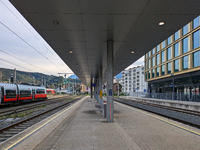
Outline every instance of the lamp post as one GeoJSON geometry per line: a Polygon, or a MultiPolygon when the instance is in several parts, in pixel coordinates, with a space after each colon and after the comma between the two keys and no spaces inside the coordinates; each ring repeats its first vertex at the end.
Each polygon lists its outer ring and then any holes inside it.
{"type": "Polygon", "coordinates": [[[174,100],[174,74],[171,74],[172,78],[172,82],[173,90],[172,96],[172,100],[174,100]]]}
{"type": "MultiPolygon", "coordinates": [[[[73,73],[56,73],[59,74],[59,78],[60,76],[60,74],[64,74],[65,78],[66,81],[66,75],[69,74],[75,74],[73,73]]],[[[61,88],[60,90],[60,96],[61,94],[61,88]]]]}

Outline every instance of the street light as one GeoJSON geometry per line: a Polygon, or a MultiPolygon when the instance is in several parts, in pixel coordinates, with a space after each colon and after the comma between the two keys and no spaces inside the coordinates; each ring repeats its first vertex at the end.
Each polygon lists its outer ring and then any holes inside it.
{"type": "MultiPolygon", "coordinates": [[[[64,74],[65,77],[65,80],[66,80],[66,76],[67,74],[74,74],[74,73],[56,73],[59,74],[59,77],[60,77],[60,74],[64,74]]],[[[60,91],[60,95],[61,95],[61,91],[60,91]]],[[[69,83],[68,83],[69,84],[69,83]]],[[[68,85],[69,86],[69,85],[68,85]]],[[[68,91],[69,92],[69,91],[68,91]]]]}

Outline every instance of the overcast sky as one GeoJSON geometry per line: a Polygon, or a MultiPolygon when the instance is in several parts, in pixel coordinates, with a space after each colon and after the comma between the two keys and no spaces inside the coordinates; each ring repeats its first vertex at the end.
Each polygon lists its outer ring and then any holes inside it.
{"type": "MultiPolygon", "coordinates": [[[[43,39],[32,27],[14,7],[8,0],[0,0],[0,68],[7,68],[12,69],[16,68],[18,70],[30,72],[38,72],[50,75],[58,75],[57,73],[63,72],[66,73],[73,73],[71,70],[54,51],[43,39]]],[[[143,57],[129,67],[131,67],[144,64],[144,59],[143,57]]]]}

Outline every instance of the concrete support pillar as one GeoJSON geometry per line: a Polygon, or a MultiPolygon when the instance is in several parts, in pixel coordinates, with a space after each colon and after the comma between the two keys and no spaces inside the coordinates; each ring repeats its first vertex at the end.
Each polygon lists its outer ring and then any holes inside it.
{"type": "Polygon", "coordinates": [[[99,103],[101,107],[102,105],[102,69],[100,66],[99,71],[99,103]]]}
{"type": "Polygon", "coordinates": [[[99,102],[99,81],[98,79],[95,87],[96,87],[96,98],[98,104],[99,102]]]}
{"type": "Polygon", "coordinates": [[[91,79],[90,90],[90,97],[93,98],[93,90],[92,83],[93,85],[92,81],[92,77],[91,75],[91,79]]]}
{"type": "Polygon", "coordinates": [[[94,96],[95,100],[97,100],[96,97],[96,86],[94,86],[94,96]]]}
{"type": "Polygon", "coordinates": [[[107,118],[107,122],[113,122],[113,41],[108,41],[107,44],[107,107],[106,112],[107,112],[106,116],[107,118]]]}

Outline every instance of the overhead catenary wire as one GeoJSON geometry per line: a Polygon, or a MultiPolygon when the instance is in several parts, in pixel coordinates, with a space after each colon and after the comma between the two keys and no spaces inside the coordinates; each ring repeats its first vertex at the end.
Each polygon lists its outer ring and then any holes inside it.
{"type": "Polygon", "coordinates": [[[18,65],[4,59],[0,58],[0,60],[8,63],[22,68],[30,71],[34,71],[32,70],[31,70],[22,66],[18,65]]]}
{"type": "Polygon", "coordinates": [[[14,58],[19,60],[32,66],[45,71],[51,74],[52,73],[48,71],[39,67],[37,67],[37,66],[23,60],[15,56],[13,56],[13,55],[8,53],[1,49],[0,48],[0,52],[4,53],[14,58]]]}
{"type": "Polygon", "coordinates": [[[27,31],[28,29],[30,33],[31,32],[34,37],[40,41],[45,48],[53,54],[53,52],[49,50],[46,46],[47,45],[44,45],[40,39],[26,26],[17,16],[15,13],[13,13],[11,9],[3,2],[1,1],[3,0],[0,0],[5,7],[17,18],[20,22],[21,23],[25,26],[23,27],[26,27],[27,31]]]}
{"type": "Polygon", "coordinates": [[[50,60],[35,48],[25,40],[16,33],[3,23],[1,21],[0,24],[2,25],[11,32],[15,35],[20,39],[34,50],[37,52],[46,59],[59,69],[64,72],[63,70],[50,60]]]}
{"type": "MultiPolygon", "coordinates": [[[[29,31],[37,40],[38,38],[38,42],[39,40],[43,46],[53,55],[57,54],[56,55],[58,54],[54,53],[50,50],[49,49],[36,35],[23,23],[24,22],[20,20],[15,13],[12,13],[14,12],[10,9],[9,8],[4,2],[1,1],[3,0],[0,0],[5,7],[19,20],[24,26],[28,31],[29,29],[29,31]]],[[[61,58],[61,62],[62,62],[64,66],[66,65],[61,58]]]]}

